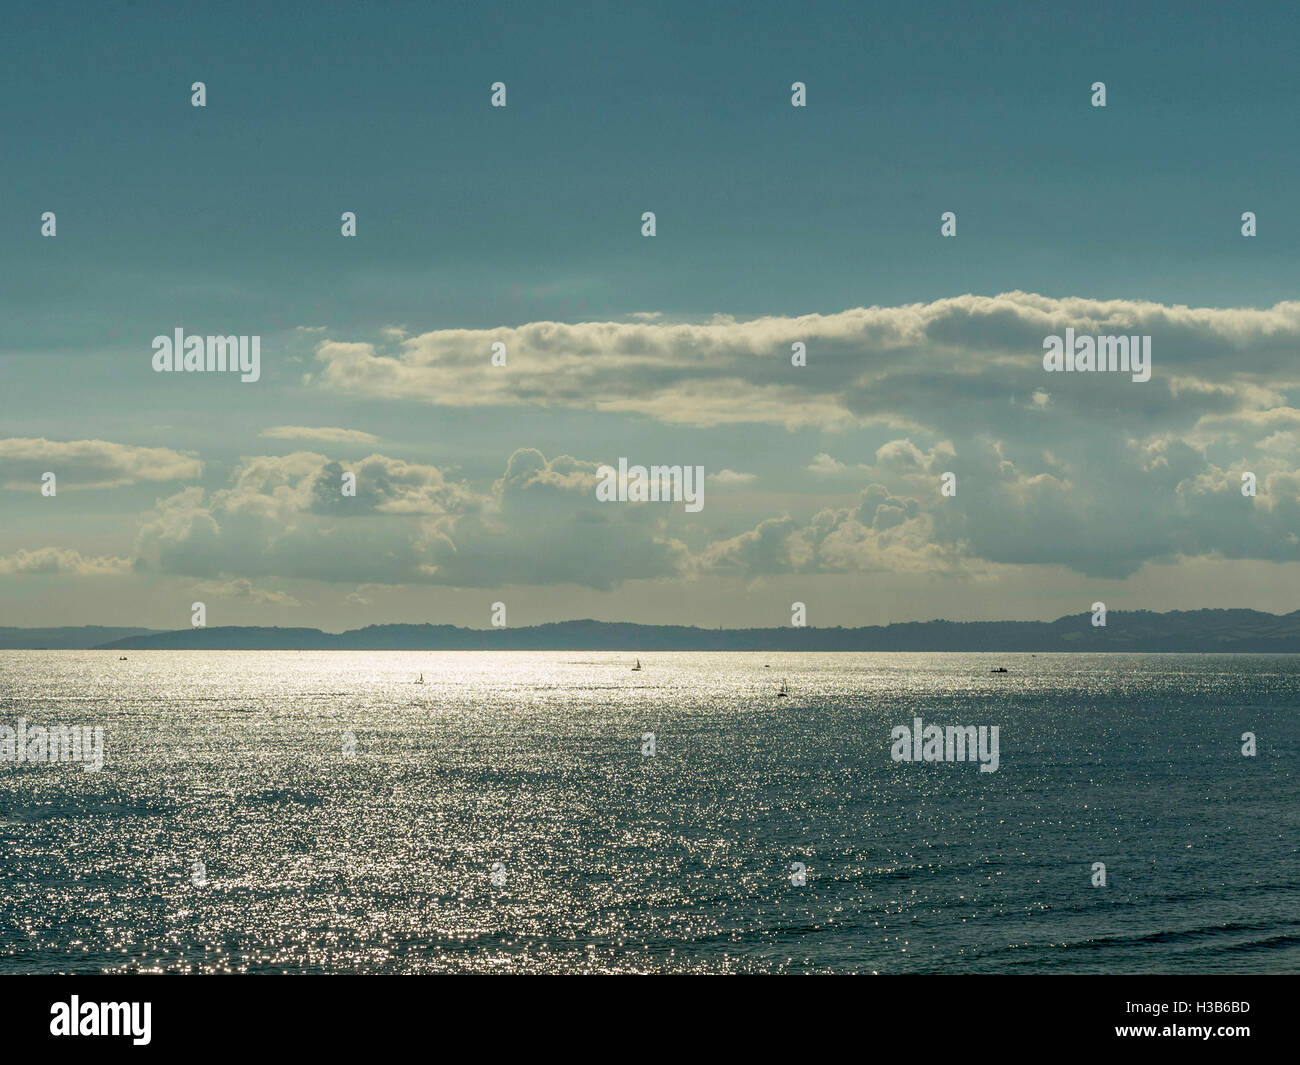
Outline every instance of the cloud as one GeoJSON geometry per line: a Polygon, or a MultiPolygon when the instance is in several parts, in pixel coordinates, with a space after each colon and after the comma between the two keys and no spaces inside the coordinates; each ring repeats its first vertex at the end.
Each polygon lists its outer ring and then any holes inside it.
{"type": "Polygon", "coordinates": [[[325,340],[317,348],[319,387],[353,394],[459,407],[520,405],[640,414],[671,424],[763,423],[843,429],[855,424],[885,424],[908,432],[942,423],[948,434],[1034,419],[1034,431],[1042,431],[1042,412],[1050,406],[1064,419],[1100,419],[1112,424],[1137,418],[1158,427],[1272,404],[1300,378],[1294,352],[1300,343],[1300,302],[1281,303],[1270,309],[1193,308],[1130,300],[1056,299],[1018,291],[989,297],[969,295],[905,306],[858,308],[832,314],[738,320],[722,315],[701,324],[648,320],[574,323],[542,322],[483,330],[448,329],[416,335],[384,350],[366,342],[325,340]],[[1042,367],[1042,339],[1071,326],[1080,334],[1152,335],[1154,379],[1138,386],[1123,374],[1056,374],[1049,383],[1042,367]],[[500,340],[509,352],[506,368],[490,364],[491,345],[500,340]],[[791,343],[807,344],[807,366],[790,365],[791,343]]]}
{"type": "Polygon", "coordinates": [[[328,514],[343,518],[371,517],[377,514],[443,516],[471,509],[479,504],[482,498],[464,485],[447,481],[437,467],[407,462],[377,454],[344,463],[314,452],[297,452],[284,456],[261,456],[243,459],[231,478],[231,487],[213,494],[213,505],[226,512],[256,514],[266,517],[282,516],[289,522],[299,512],[328,514]],[[344,473],[355,476],[355,495],[344,495],[344,473]]]}
{"type": "Polygon", "coordinates": [[[345,606],[350,606],[363,607],[371,605],[372,600],[368,598],[366,594],[369,590],[369,586],[359,586],[346,596],[343,601],[345,606]]]}
{"type": "Polygon", "coordinates": [[[744,473],[725,468],[715,473],[707,475],[709,483],[719,488],[727,488],[740,487],[752,484],[757,481],[757,475],[750,473],[744,473]]]}
{"type": "Polygon", "coordinates": [[[643,415],[667,424],[763,423],[845,432],[855,427],[891,433],[869,463],[849,464],[827,450],[816,453],[807,470],[820,480],[850,480],[915,504],[891,527],[892,506],[872,515],[823,514],[793,526],[789,517],[759,519],[753,530],[703,548],[691,567],[739,573],[897,569],[973,573],[998,564],[1056,565],[1090,576],[1122,578],[1147,565],[1199,556],[1289,561],[1297,559],[1294,521],[1300,418],[1287,399],[1300,390],[1300,301],[1267,308],[1194,308],[1143,301],[1059,298],[1012,291],[995,297],[964,296],[896,307],[857,308],[833,314],[739,320],[537,323],[491,330],[442,330],[415,336],[382,353],[370,344],[324,341],[317,349],[322,387],[376,396],[463,406],[533,406],[643,415]],[[1151,335],[1153,379],[1137,384],[1126,374],[1047,374],[1042,367],[1043,338],[1070,327],[1080,335],[1151,335]],[[1259,496],[1243,501],[1239,490],[1241,471],[1257,473],[1259,496]],[[509,369],[490,366],[487,352],[496,340],[509,349],[509,369]],[[958,495],[940,496],[939,474],[956,474],[958,495]],[[790,344],[807,345],[807,366],[790,365],[790,344]]]}
{"type": "MultiPolygon", "coordinates": [[[[570,585],[606,590],[630,580],[687,579],[709,574],[749,580],[773,575],[898,573],[945,579],[982,579],[1004,566],[1053,566],[1105,579],[1125,578],[1145,565],[1194,558],[1300,560],[1300,475],[1282,418],[1251,418],[1230,424],[1232,431],[1271,444],[1252,456],[1258,496],[1241,495],[1242,467],[1213,458],[1200,446],[1171,433],[1145,439],[1100,435],[1083,451],[1030,448],[988,438],[957,444],[896,437],[876,447],[873,462],[851,467],[821,451],[811,465],[862,482],[855,505],[761,518],[747,531],[712,539],[703,520],[691,522],[692,551],[671,530],[685,516],[666,505],[601,503],[594,498],[600,462],[517,448],[497,481],[481,486],[448,478],[439,469],[375,454],[351,464],[310,452],[244,458],[219,491],[191,485],[159,501],[141,522],[133,559],[93,558],[57,548],[23,551],[0,561],[0,575],[63,573],[105,575],[128,571],[195,578],[207,594],[295,606],[288,593],[264,590],[255,581],[287,579],[349,584],[359,606],[367,588],[405,584],[481,588],[570,585]],[[939,492],[943,473],[955,475],[956,496],[939,492]],[[356,474],[356,495],[343,495],[344,473],[356,474]]],[[[753,476],[728,470],[718,473],[724,484],[748,485],[753,476]]]]}
{"type": "Polygon", "coordinates": [[[818,476],[836,476],[847,472],[850,468],[844,463],[835,459],[826,452],[819,452],[808,466],[808,471],[818,476]]]}
{"type": "Polygon", "coordinates": [[[572,584],[605,590],[627,580],[676,576],[686,572],[690,561],[685,545],[667,534],[663,511],[653,504],[600,503],[594,498],[600,463],[563,456],[548,461],[540,451],[523,447],[510,455],[505,474],[494,486],[491,506],[456,522],[448,532],[445,549],[436,551],[432,575],[439,582],[463,587],[572,584]]]}
{"type": "Polygon", "coordinates": [[[277,426],[262,430],[259,435],[264,438],[277,439],[292,439],[314,441],[325,443],[341,443],[371,446],[378,442],[379,438],[372,434],[356,430],[327,427],[277,426]]]}
{"type": "Polygon", "coordinates": [[[1249,463],[1222,464],[1211,459],[1205,447],[1167,433],[1142,439],[1099,434],[1080,447],[1036,448],[983,437],[958,447],[945,439],[925,449],[904,437],[878,447],[873,464],[850,467],[822,451],[808,467],[817,473],[865,481],[860,505],[853,509],[825,509],[802,522],[786,517],[762,520],[750,531],[709,546],[695,561],[700,569],[753,578],[778,573],[910,572],[983,578],[996,566],[1058,566],[1091,577],[1120,580],[1149,564],[1168,564],[1191,558],[1248,559],[1281,563],[1300,560],[1300,475],[1295,448],[1285,432],[1271,432],[1278,419],[1249,419],[1260,446],[1249,463]],[[1258,496],[1242,496],[1243,472],[1256,474],[1258,496]],[[941,494],[942,474],[954,473],[956,496],[941,494]]]}
{"type": "Polygon", "coordinates": [[[58,490],[70,489],[111,488],[143,482],[185,481],[201,476],[204,464],[191,452],[180,452],[166,448],[139,447],[100,440],[53,441],[43,438],[0,438],[0,462],[9,478],[5,488],[40,490],[42,473],[55,472],[58,490]]]}
{"type": "Polygon", "coordinates": [[[142,523],[135,548],[142,570],[216,580],[272,577],[385,584],[426,581],[430,547],[444,540],[446,523],[486,504],[488,498],[465,485],[447,481],[437,468],[374,455],[346,465],[314,452],[298,452],[285,456],[245,457],[231,475],[229,487],[209,493],[195,486],[160,501],[142,523]],[[344,496],[344,472],[355,474],[355,495],[344,496]]]}
{"type": "Polygon", "coordinates": [[[863,490],[857,507],[822,510],[803,524],[787,516],[761,521],[754,529],[711,545],[699,556],[698,565],[704,571],[749,578],[792,573],[834,573],[910,572],[924,574],[973,574],[981,569],[959,543],[943,543],[936,537],[933,516],[923,510],[916,499],[895,497],[878,484],[863,490]]]}
{"type": "Polygon", "coordinates": [[[664,532],[664,520],[638,505],[603,504],[594,499],[599,464],[561,456],[551,460],[535,449],[522,448],[511,454],[501,478],[484,491],[445,478],[440,470],[376,455],[346,466],[315,453],[245,458],[231,476],[230,487],[209,494],[194,486],[159,502],[143,522],[136,542],[140,569],[225,582],[237,577],[303,579],[359,585],[428,584],[496,588],[511,584],[573,584],[606,589],[624,580],[668,576],[688,570],[687,548],[664,532]],[[356,472],[356,497],[342,496],[343,471],[356,472]]]}
{"type": "Polygon", "coordinates": [[[223,582],[208,581],[195,584],[192,589],[193,594],[224,599],[234,599],[256,604],[271,603],[287,606],[297,606],[302,605],[291,594],[281,591],[268,591],[254,587],[252,582],[243,577],[223,582]]]}
{"type": "Polygon", "coordinates": [[[111,557],[93,557],[83,556],[76,550],[48,547],[34,550],[19,550],[15,554],[0,558],[0,576],[31,575],[70,575],[84,577],[119,576],[130,572],[133,566],[130,559],[111,557]]]}
{"type": "MultiPolygon", "coordinates": [[[[361,587],[410,583],[471,588],[570,584],[605,590],[626,581],[726,575],[901,573],[977,579],[1003,566],[1063,568],[1091,578],[1115,579],[1189,559],[1300,560],[1300,302],[1260,310],[1191,308],[1128,300],[1057,299],[1017,292],[818,315],[677,323],[659,318],[392,335],[379,344],[323,338],[316,350],[317,386],[364,396],[467,407],[533,407],[639,415],[671,427],[755,423],[801,429],[807,474],[795,493],[780,466],[762,482],[791,514],[738,509],[759,504],[756,493],[735,492],[720,518],[656,504],[601,504],[593,498],[599,461],[517,447],[496,479],[466,481],[431,466],[377,454],[349,461],[313,451],[243,458],[223,488],[182,487],[144,517],[136,544],[139,567],[209,581],[311,578],[361,587]],[[1148,383],[1133,383],[1127,374],[1045,374],[1041,340],[1069,326],[1083,334],[1151,334],[1154,374],[1148,383]],[[788,352],[795,339],[807,344],[808,365],[791,366],[788,352]],[[490,364],[496,340],[509,349],[506,368],[490,364]],[[1242,473],[1254,473],[1258,495],[1241,495],[1242,473]],[[955,477],[956,495],[940,493],[944,473],[955,477]],[[356,495],[343,495],[345,474],[356,475],[356,495]]],[[[198,459],[178,453],[86,441],[101,469],[89,483],[127,476],[161,478],[163,468],[201,472],[198,459]]],[[[375,437],[354,430],[277,425],[268,437],[372,447],[375,437]]],[[[773,434],[758,428],[728,435],[744,449],[724,454],[760,454],[773,434]]],[[[49,461],[12,448],[41,442],[8,441],[32,488],[49,461]]],[[[718,489],[758,484],[758,475],[722,467],[708,479],[718,489]]]]}

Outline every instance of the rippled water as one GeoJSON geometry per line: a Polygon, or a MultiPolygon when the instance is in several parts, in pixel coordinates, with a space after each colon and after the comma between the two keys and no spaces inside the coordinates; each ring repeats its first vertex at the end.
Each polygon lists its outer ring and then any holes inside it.
{"type": "Polygon", "coordinates": [[[1294,972],[1300,969],[1299,656],[651,654],[634,673],[628,655],[591,653],[125,652],[0,652],[0,724],[102,725],[106,733],[103,771],[0,761],[0,972],[197,971],[431,971],[1294,972]],[[917,716],[928,724],[999,725],[1001,766],[892,762],[890,729],[917,716]],[[1241,734],[1258,734],[1258,756],[1242,757],[1241,734]],[[1106,862],[1108,886],[1091,886],[1095,861],[1106,862]],[[805,886],[791,884],[793,862],[807,866],[805,886]],[[642,733],[655,733],[655,756],[642,756],[642,733]],[[791,697],[774,697],[783,676],[791,697]]]}

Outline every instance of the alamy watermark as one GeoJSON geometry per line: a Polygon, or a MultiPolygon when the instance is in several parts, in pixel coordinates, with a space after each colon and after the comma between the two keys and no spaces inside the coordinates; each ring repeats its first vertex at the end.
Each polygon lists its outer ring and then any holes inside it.
{"type": "Polygon", "coordinates": [[[897,762],[944,761],[949,762],[980,761],[979,771],[991,773],[999,769],[999,726],[924,726],[921,717],[915,717],[911,728],[905,725],[895,726],[891,731],[891,758],[897,762]]]}
{"type": "Polygon", "coordinates": [[[103,728],[98,726],[29,726],[26,717],[19,717],[15,728],[0,724],[0,761],[6,762],[51,764],[60,763],[83,763],[84,772],[96,772],[103,768],[104,743],[103,728]]]}
{"type": "Polygon", "coordinates": [[[185,336],[182,328],[176,327],[172,336],[158,335],[151,341],[154,352],[152,365],[155,372],[199,372],[230,371],[239,372],[241,382],[252,383],[260,380],[260,336],[185,336]]]}
{"type": "Polygon", "coordinates": [[[1049,372],[1074,372],[1107,371],[1130,372],[1134,382],[1147,382],[1151,376],[1151,336],[1075,336],[1073,328],[1066,328],[1064,338],[1052,334],[1044,339],[1043,369],[1049,372]]]}
{"type": "Polygon", "coordinates": [[[603,502],[684,502],[686,512],[696,513],[703,509],[704,466],[629,466],[626,457],[620,457],[618,469],[607,465],[600,466],[596,472],[600,480],[596,488],[596,500],[603,502]]]}
{"type": "Polygon", "coordinates": [[[134,1045],[148,1045],[151,1041],[151,1003],[81,1001],[78,995],[72,995],[67,1002],[54,1002],[50,1008],[51,1018],[49,1029],[51,1036],[94,1036],[131,1037],[134,1045]]]}

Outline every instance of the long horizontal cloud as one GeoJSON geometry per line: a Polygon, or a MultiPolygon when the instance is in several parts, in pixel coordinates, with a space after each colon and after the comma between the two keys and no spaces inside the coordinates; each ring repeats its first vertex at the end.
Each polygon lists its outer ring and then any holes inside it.
{"type": "Polygon", "coordinates": [[[47,547],[33,550],[20,550],[9,556],[0,557],[0,576],[33,575],[70,575],[80,577],[119,576],[129,573],[133,567],[130,559],[115,557],[98,557],[84,556],[74,549],[64,549],[47,547]]]}
{"type": "Polygon", "coordinates": [[[54,441],[43,438],[0,438],[0,464],[5,470],[6,488],[27,488],[39,490],[44,472],[55,472],[57,488],[110,488],[143,482],[186,481],[202,476],[203,464],[195,455],[166,448],[141,447],[99,440],[54,441]]]}
{"type": "Polygon", "coordinates": [[[948,434],[1032,418],[1053,404],[1057,419],[1139,423],[1149,428],[1189,424],[1200,417],[1268,408],[1300,380],[1300,302],[1281,303],[1270,309],[1212,309],[1122,300],[1060,299],[1016,292],[991,297],[968,295],[921,304],[853,309],[833,314],[684,323],[654,321],[565,323],[537,322],[513,328],[433,331],[385,348],[366,342],[324,340],[317,349],[320,387],[354,394],[451,406],[537,406],[644,414],[665,422],[704,425],[732,422],[835,426],[874,421],[906,429],[933,425],[942,411],[948,434]],[[1048,374],[1042,368],[1042,339],[1069,327],[1081,334],[1151,335],[1153,340],[1154,379],[1138,386],[1121,374],[1048,374]],[[791,366],[791,344],[806,345],[807,366],[791,366]],[[507,348],[506,366],[492,365],[492,347],[499,342],[507,348]]]}
{"type": "Polygon", "coordinates": [[[322,443],[338,443],[370,446],[378,442],[378,437],[363,431],[332,427],[276,426],[262,430],[260,434],[261,438],[316,441],[322,443]]]}

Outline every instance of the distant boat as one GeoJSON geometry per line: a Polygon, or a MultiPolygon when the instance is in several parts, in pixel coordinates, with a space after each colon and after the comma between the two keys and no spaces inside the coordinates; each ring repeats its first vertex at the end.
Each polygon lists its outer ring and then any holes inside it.
{"type": "Polygon", "coordinates": [[[780,689],[776,695],[777,698],[783,698],[789,695],[785,679],[783,678],[780,689]]]}
{"type": "Polygon", "coordinates": [[[126,656],[121,656],[118,661],[125,661],[127,660],[126,656]]]}
{"type": "Polygon", "coordinates": [[[638,658],[633,668],[632,666],[632,671],[640,671],[642,668],[638,658]]]}
{"type": "Polygon", "coordinates": [[[413,683],[418,684],[424,684],[423,674],[421,673],[418,680],[413,683]]]}
{"type": "Polygon", "coordinates": [[[1008,673],[1008,670],[1004,667],[999,667],[989,671],[992,673],[1008,673]]]}

